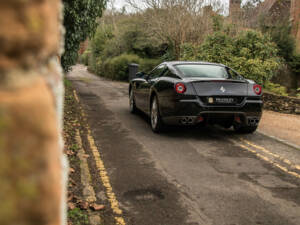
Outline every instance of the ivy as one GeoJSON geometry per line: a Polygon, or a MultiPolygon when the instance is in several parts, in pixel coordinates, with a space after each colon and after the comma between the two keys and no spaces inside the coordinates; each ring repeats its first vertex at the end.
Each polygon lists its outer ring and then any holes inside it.
{"type": "Polygon", "coordinates": [[[101,17],[102,13],[106,6],[107,0],[63,0],[64,6],[64,25],[66,29],[65,42],[65,52],[62,57],[61,61],[63,67],[65,71],[68,71],[70,67],[75,64],[78,56],[78,52],[80,43],[84,41],[89,37],[93,36],[97,26],[97,18],[101,17]]]}

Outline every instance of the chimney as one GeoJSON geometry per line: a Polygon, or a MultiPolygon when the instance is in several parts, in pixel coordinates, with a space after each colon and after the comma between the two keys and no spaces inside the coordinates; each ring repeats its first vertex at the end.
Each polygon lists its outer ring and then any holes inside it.
{"type": "Polygon", "coordinates": [[[241,9],[241,0],[230,0],[229,12],[229,16],[234,16],[240,13],[241,9]]]}

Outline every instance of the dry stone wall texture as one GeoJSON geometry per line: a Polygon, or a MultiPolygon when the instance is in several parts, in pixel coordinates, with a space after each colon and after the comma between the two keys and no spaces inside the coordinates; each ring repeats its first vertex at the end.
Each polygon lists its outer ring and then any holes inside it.
{"type": "Polygon", "coordinates": [[[277,112],[292,114],[300,114],[300,98],[295,98],[291,97],[281,96],[270,93],[264,93],[263,96],[264,105],[264,109],[265,109],[277,112]]]}

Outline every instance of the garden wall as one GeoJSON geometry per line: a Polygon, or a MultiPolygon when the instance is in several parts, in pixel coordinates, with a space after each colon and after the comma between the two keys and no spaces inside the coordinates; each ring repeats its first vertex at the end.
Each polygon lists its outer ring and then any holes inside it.
{"type": "Polygon", "coordinates": [[[1,187],[0,198],[0,225],[63,225],[66,221],[64,191],[66,184],[66,176],[67,164],[63,154],[62,129],[63,93],[62,73],[59,60],[62,48],[62,8],[60,0],[36,0],[32,1],[11,0],[7,1],[0,1],[0,123],[0,183],[1,187]]]}
{"type": "Polygon", "coordinates": [[[300,114],[300,98],[295,98],[283,96],[281,96],[269,93],[264,93],[263,96],[264,105],[264,109],[273,111],[278,112],[292,114],[300,114]]]}

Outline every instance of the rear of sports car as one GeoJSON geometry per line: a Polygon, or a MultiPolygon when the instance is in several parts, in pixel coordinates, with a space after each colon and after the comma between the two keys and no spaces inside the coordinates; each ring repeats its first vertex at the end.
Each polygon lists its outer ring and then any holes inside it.
{"type": "Polygon", "coordinates": [[[262,90],[261,86],[257,85],[253,81],[241,79],[219,79],[215,78],[211,79],[191,78],[185,78],[180,82],[176,83],[174,86],[175,96],[172,101],[172,107],[169,108],[170,111],[164,109],[163,116],[163,121],[168,124],[180,124],[184,125],[203,124],[218,124],[226,128],[234,126],[235,130],[250,133],[255,131],[261,118],[262,112],[262,90]]]}

